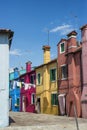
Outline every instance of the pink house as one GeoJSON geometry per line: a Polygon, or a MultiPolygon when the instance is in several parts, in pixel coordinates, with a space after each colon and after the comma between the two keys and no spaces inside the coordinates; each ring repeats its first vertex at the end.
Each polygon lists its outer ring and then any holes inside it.
{"type": "Polygon", "coordinates": [[[83,76],[82,89],[81,101],[82,111],[82,116],[83,118],[87,118],[87,24],[81,27],[82,44],[82,69],[83,71],[82,72],[83,76]]]}
{"type": "Polygon", "coordinates": [[[20,111],[29,112],[35,112],[35,99],[36,89],[35,85],[36,79],[36,75],[35,70],[32,70],[31,67],[31,62],[27,62],[26,65],[26,73],[20,76],[20,80],[23,81],[24,81],[24,83],[20,91],[20,96],[21,94],[20,98],[21,96],[20,101],[21,99],[21,104],[20,111]]]}

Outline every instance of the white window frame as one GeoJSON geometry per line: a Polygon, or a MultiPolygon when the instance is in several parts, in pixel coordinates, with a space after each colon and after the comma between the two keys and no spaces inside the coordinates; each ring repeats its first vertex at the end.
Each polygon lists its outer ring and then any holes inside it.
{"type": "Polygon", "coordinates": [[[35,104],[35,102],[34,103],[33,100],[33,94],[34,96],[34,101],[35,101],[35,93],[32,93],[31,96],[31,104],[35,104]]]}
{"type": "MultiPolygon", "coordinates": [[[[68,64],[65,64],[61,65],[61,70],[62,72],[62,67],[68,66],[66,65],[68,64]]],[[[67,80],[68,76],[68,74],[66,78],[62,78],[61,80],[67,80]]],[[[61,75],[62,75],[62,74],[61,73],[61,75]]]]}
{"type": "Polygon", "coordinates": [[[64,53],[65,51],[65,42],[61,42],[60,45],[60,54],[64,53]],[[64,44],[64,51],[61,51],[61,45],[64,44]]]}
{"type": "MultiPolygon", "coordinates": [[[[35,74],[31,74],[30,77],[30,83],[31,81],[31,75],[33,78],[33,82],[34,80],[34,78],[35,74]]],[[[34,83],[35,82],[31,83],[34,84],[34,83]]]]}
{"type": "Polygon", "coordinates": [[[37,85],[41,85],[41,73],[40,73],[41,72],[37,73],[37,85]],[[40,74],[40,83],[38,83],[38,75],[40,74]]]}

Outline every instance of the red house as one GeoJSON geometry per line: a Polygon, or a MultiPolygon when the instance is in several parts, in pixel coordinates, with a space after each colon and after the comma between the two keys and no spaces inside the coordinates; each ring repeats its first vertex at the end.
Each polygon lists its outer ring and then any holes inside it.
{"type": "Polygon", "coordinates": [[[77,116],[80,117],[81,115],[81,99],[82,83],[82,67],[81,56],[82,52],[81,51],[82,45],[76,40],[77,32],[75,31],[73,31],[67,35],[67,39],[61,39],[59,43],[58,44],[58,64],[59,76],[58,83],[59,93],[58,97],[59,101],[60,111],[61,115],[63,115],[67,114],[69,116],[74,116],[74,110],[78,111],[77,112],[77,116]]]}
{"type": "Polygon", "coordinates": [[[31,62],[27,62],[26,65],[26,73],[20,76],[20,80],[24,82],[24,83],[20,91],[21,99],[21,111],[28,112],[35,112],[35,100],[36,88],[35,83],[36,85],[36,75],[35,70],[32,70],[31,67],[31,62]]]}

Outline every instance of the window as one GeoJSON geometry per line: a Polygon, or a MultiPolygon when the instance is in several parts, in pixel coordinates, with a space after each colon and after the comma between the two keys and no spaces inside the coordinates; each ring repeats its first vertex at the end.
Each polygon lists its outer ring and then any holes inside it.
{"type": "Polygon", "coordinates": [[[37,84],[40,85],[41,83],[41,74],[39,72],[37,75],[37,84]]]}
{"type": "Polygon", "coordinates": [[[65,43],[61,43],[60,46],[60,53],[63,53],[65,51],[64,44],[65,43]]]}
{"type": "Polygon", "coordinates": [[[34,92],[31,96],[31,104],[35,104],[35,95],[34,92]]]}
{"type": "Polygon", "coordinates": [[[61,65],[61,77],[62,79],[67,78],[68,74],[67,67],[67,65],[63,65],[62,67],[61,65]]]}
{"type": "Polygon", "coordinates": [[[53,93],[55,94],[51,94],[51,104],[54,105],[58,105],[58,98],[57,93],[53,93]]]}
{"type": "Polygon", "coordinates": [[[14,105],[19,106],[20,100],[18,97],[16,100],[16,104],[14,105]]]}
{"type": "Polygon", "coordinates": [[[34,84],[35,75],[31,75],[30,78],[31,85],[32,84],[34,84]]]}
{"type": "Polygon", "coordinates": [[[50,72],[50,81],[55,81],[56,79],[56,69],[51,69],[50,72]]]}

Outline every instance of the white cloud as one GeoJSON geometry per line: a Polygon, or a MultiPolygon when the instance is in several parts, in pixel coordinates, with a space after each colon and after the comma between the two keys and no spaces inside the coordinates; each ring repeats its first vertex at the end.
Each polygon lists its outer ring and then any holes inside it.
{"type": "Polygon", "coordinates": [[[21,56],[22,55],[21,50],[17,49],[12,50],[10,51],[10,55],[21,56]]]}
{"type": "Polygon", "coordinates": [[[50,30],[50,32],[55,33],[56,32],[58,32],[62,35],[64,35],[68,33],[73,30],[74,30],[73,26],[69,24],[64,24],[60,26],[58,26],[50,30]]]}
{"type": "Polygon", "coordinates": [[[28,55],[29,53],[29,55],[33,53],[29,50],[27,50],[23,51],[19,49],[15,49],[10,51],[10,55],[19,56],[28,55]]]}

